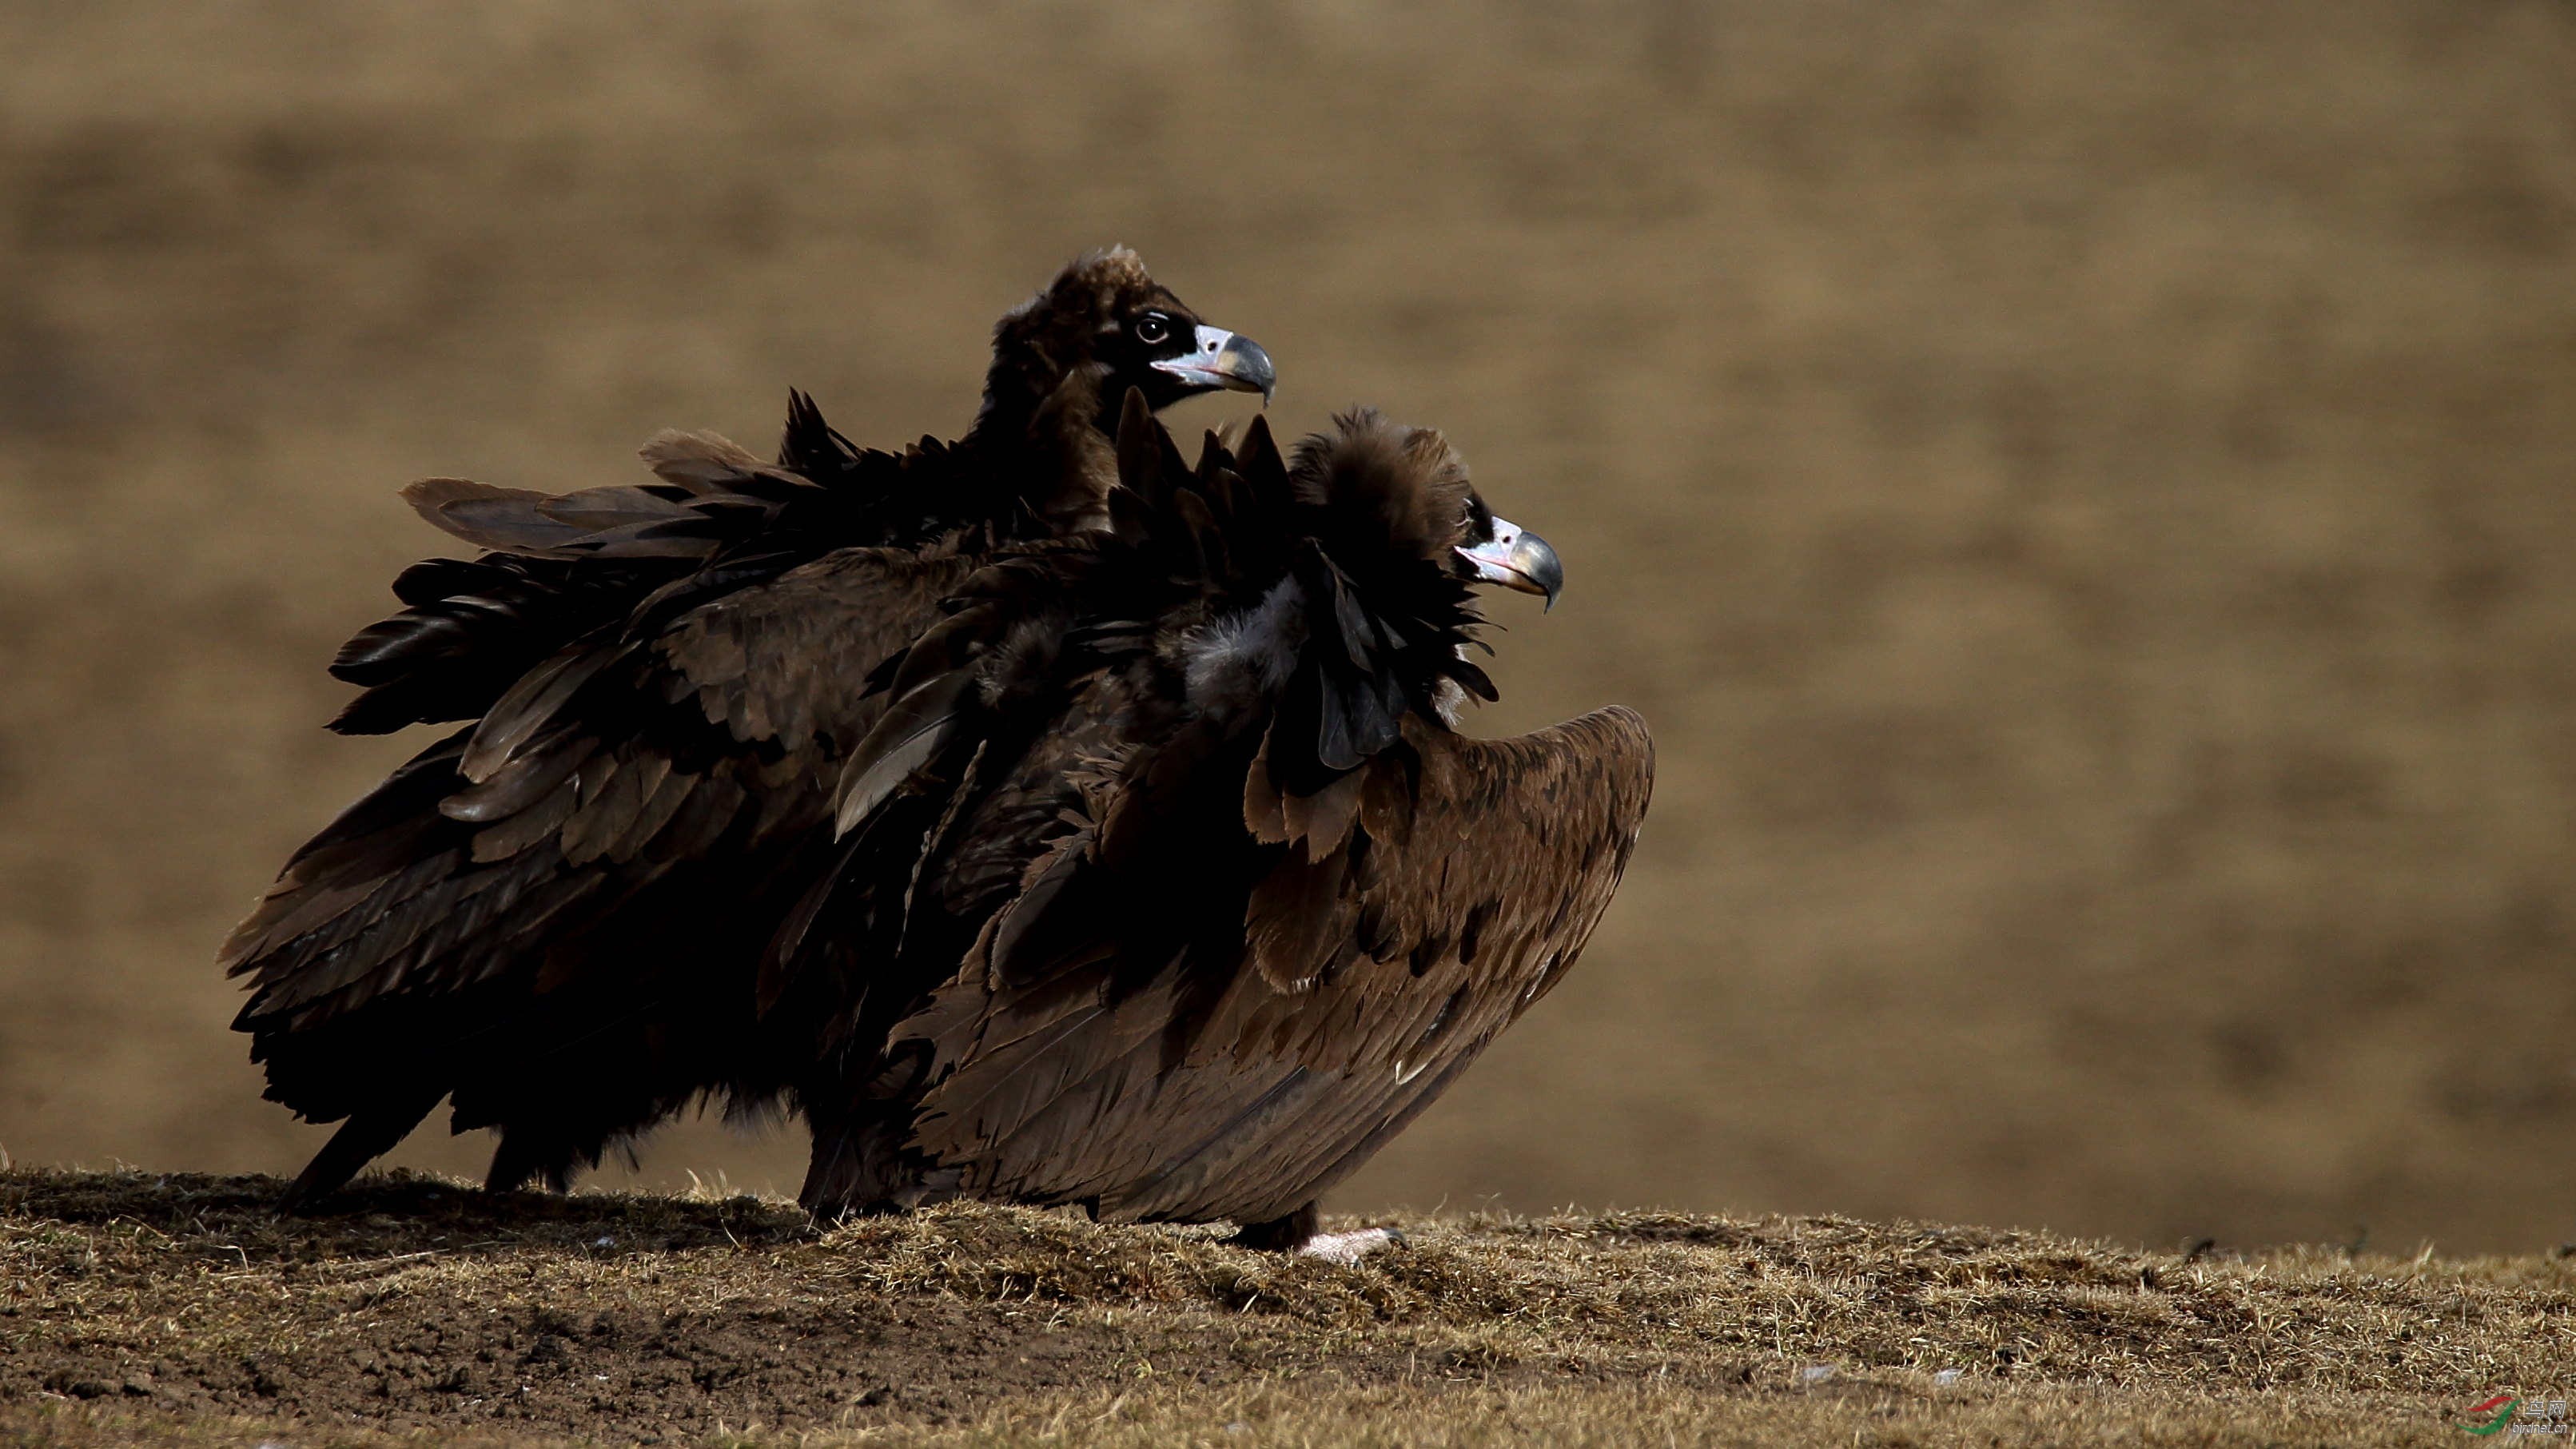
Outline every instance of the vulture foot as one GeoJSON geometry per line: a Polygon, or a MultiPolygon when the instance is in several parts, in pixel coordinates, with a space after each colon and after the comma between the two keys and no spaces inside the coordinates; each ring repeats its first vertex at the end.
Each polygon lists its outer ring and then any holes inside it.
{"type": "Polygon", "coordinates": [[[1229,1243],[1236,1246],[1324,1259],[1345,1266],[1355,1265],[1368,1254],[1390,1246],[1402,1246],[1405,1241],[1401,1233],[1383,1228],[1331,1234],[1319,1232],[1320,1218],[1318,1204],[1310,1202],[1279,1219],[1244,1225],[1229,1243]]]}
{"type": "Polygon", "coordinates": [[[1401,1233],[1387,1229],[1367,1229],[1343,1233],[1317,1234],[1293,1250],[1299,1256],[1318,1258],[1344,1266],[1356,1266],[1366,1255],[1386,1248],[1402,1246],[1406,1243],[1401,1233]]]}

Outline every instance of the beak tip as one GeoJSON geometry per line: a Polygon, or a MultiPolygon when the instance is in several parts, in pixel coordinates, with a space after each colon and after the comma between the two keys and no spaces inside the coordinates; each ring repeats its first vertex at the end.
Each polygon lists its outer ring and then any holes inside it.
{"type": "Polygon", "coordinates": [[[1544,597],[1543,613],[1551,611],[1564,589],[1564,571],[1561,561],[1551,545],[1537,535],[1523,531],[1514,547],[1515,561],[1544,597]]]}
{"type": "Polygon", "coordinates": [[[1250,339],[1238,336],[1225,349],[1226,357],[1221,360],[1231,364],[1225,369],[1245,383],[1248,390],[1257,390],[1262,394],[1265,408],[1275,392],[1276,382],[1275,368],[1266,351],[1250,339]]]}

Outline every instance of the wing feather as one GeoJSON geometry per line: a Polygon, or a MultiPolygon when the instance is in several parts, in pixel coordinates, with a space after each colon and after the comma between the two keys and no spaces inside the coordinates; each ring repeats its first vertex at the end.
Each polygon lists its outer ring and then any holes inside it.
{"type": "Polygon", "coordinates": [[[1652,741],[1634,712],[1611,708],[1515,740],[1472,741],[1414,717],[1402,721],[1406,758],[1382,758],[1309,839],[1345,842],[1310,861],[1307,842],[1265,851],[1233,958],[1213,961],[1201,941],[1139,983],[1117,983],[1107,963],[1030,978],[987,971],[975,957],[898,1034],[929,1041],[938,1077],[915,1121],[914,1146],[938,1162],[960,1166],[973,1190],[1049,1202],[1099,1196],[1102,1213],[1125,1218],[1266,1220],[1310,1201],[1436,1096],[1498,1034],[1564,975],[1607,906],[1638,833],[1651,789],[1652,741]]]}
{"type": "MultiPolygon", "coordinates": [[[[240,1021],[271,1068],[272,1095],[322,1118],[349,1110],[362,1080],[391,1079],[406,1060],[455,1078],[460,1118],[546,1101],[540,1079],[595,1093],[580,1064],[704,1033],[739,954],[741,1014],[748,1018],[769,893],[792,896],[803,840],[828,839],[832,780],[885,703],[866,686],[873,669],[912,638],[973,566],[969,559],[873,548],[844,550],[703,602],[634,640],[598,630],[506,689],[480,724],[427,750],[308,845],[225,947],[223,963],[252,984],[240,1021]]],[[[595,1132],[630,1125],[611,1116],[595,1132]]]]}

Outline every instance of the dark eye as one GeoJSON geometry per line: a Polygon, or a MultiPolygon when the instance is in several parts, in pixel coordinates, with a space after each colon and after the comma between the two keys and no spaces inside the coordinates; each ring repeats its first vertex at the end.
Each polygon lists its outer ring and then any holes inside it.
{"type": "Polygon", "coordinates": [[[1171,325],[1169,319],[1160,314],[1149,313],[1137,320],[1133,330],[1139,341],[1148,345],[1157,345],[1167,341],[1171,334],[1171,325]]]}

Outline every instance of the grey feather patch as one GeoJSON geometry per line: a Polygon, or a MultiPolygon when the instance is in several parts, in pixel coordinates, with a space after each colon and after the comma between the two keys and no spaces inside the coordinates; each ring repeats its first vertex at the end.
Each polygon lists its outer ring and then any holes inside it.
{"type": "Polygon", "coordinates": [[[931,761],[958,730],[956,712],[968,702],[976,676],[968,670],[958,669],[930,678],[901,694],[844,763],[835,815],[835,837],[845,835],[870,814],[903,783],[931,761]]]}
{"type": "Polygon", "coordinates": [[[499,823],[477,833],[470,848],[470,859],[480,865],[511,858],[552,834],[572,813],[576,804],[576,791],[559,787],[529,808],[499,818],[499,823]]]}
{"type": "Polygon", "coordinates": [[[894,790],[935,757],[953,731],[953,721],[945,716],[929,723],[879,754],[864,772],[844,787],[835,815],[835,838],[843,836],[878,808],[894,790]]]}
{"type": "Polygon", "coordinates": [[[513,760],[473,786],[440,800],[438,812],[449,819],[472,824],[490,824],[515,816],[544,798],[592,757],[597,742],[586,740],[575,742],[565,741],[557,749],[513,760]]]}
{"type": "Polygon", "coordinates": [[[589,489],[547,499],[537,506],[545,517],[590,531],[692,516],[691,509],[639,486],[615,486],[589,489]]]}
{"type": "Polygon", "coordinates": [[[747,475],[765,476],[802,485],[808,481],[771,466],[733,442],[716,434],[669,430],[655,436],[638,452],[653,472],[663,480],[702,495],[725,491],[747,475]]]}
{"type": "Polygon", "coordinates": [[[402,489],[402,497],[427,521],[444,531],[483,548],[514,553],[542,553],[582,535],[583,529],[549,518],[541,510],[551,496],[528,490],[504,488],[463,479],[434,478],[415,481],[402,489]]]}
{"type": "Polygon", "coordinates": [[[459,774],[478,782],[488,778],[533,739],[581,687],[621,654],[617,650],[597,647],[567,651],[527,674],[493,705],[471,737],[459,765],[459,774]]]}

